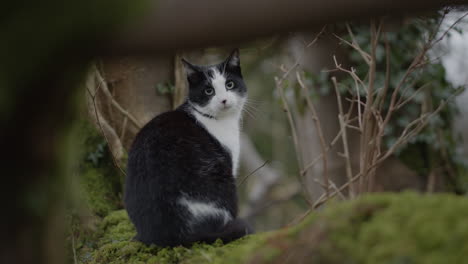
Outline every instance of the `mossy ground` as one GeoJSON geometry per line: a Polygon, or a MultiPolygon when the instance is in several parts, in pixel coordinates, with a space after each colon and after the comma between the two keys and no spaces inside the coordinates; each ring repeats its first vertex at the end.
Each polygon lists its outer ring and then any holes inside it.
{"type": "MultiPolygon", "coordinates": [[[[219,263],[220,257],[225,256],[227,251],[234,250],[240,254],[230,256],[231,259],[240,261],[252,253],[252,244],[262,245],[266,242],[267,233],[260,235],[246,237],[230,244],[226,245],[219,241],[212,245],[201,244],[197,244],[190,248],[179,247],[171,248],[160,248],[156,246],[147,246],[139,242],[132,240],[135,235],[135,231],[133,226],[129,220],[125,210],[119,210],[113,212],[103,219],[98,228],[98,231],[92,235],[94,241],[89,241],[84,243],[80,243],[81,247],[78,249],[78,262],[94,264],[101,263],[119,264],[128,263],[159,263],[163,264],[170,263],[219,263]]],[[[236,261],[233,263],[241,263],[236,261]]]]}
{"type": "Polygon", "coordinates": [[[101,217],[108,215],[111,211],[122,208],[121,197],[123,182],[123,178],[116,177],[116,172],[111,155],[105,140],[89,121],[85,120],[81,120],[79,126],[79,133],[83,135],[81,144],[82,150],[80,156],[78,175],[80,196],[85,200],[85,206],[94,214],[101,217]]]}
{"type": "Polygon", "coordinates": [[[225,264],[234,263],[359,263],[408,264],[465,263],[468,253],[468,198],[450,195],[423,195],[411,193],[381,194],[369,195],[353,201],[330,204],[324,211],[310,214],[298,225],[272,232],[252,235],[224,246],[221,242],[211,245],[200,244],[190,248],[179,247],[162,249],[155,246],[149,247],[132,240],[135,232],[124,210],[114,211],[102,220],[92,239],[85,243],[80,243],[78,250],[78,263],[110,263],[114,264],[127,263],[221,263],[225,264]]]}

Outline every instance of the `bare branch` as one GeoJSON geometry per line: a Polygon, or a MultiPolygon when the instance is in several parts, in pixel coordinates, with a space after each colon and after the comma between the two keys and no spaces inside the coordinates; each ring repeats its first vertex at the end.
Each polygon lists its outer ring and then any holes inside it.
{"type": "Polygon", "coordinates": [[[308,164],[304,166],[304,168],[301,172],[302,175],[305,175],[309,169],[315,165],[322,157],[324,155],[330,150],[330,148],[334,146],[341,136],[342,131],[340,130],[333,140],[332,141],[326,148],[324,154],[323,152],[321,153],[310,162],[308,164]]]}
{"type": "MultiPolygon", "coordinates": [[[[447,99],[440,102],[436,110],[430,109],[422,110],[420,116],[410,122],[403,130],[393,145],[382,152],[382,143],[387,126],[395,112],[414,99],[420,92],[425,90],[430,83],[426,83],[414,91],[410,88],[415,85],[407,83],[410,76],[432,61],[426,58],[430,48],[448,34],[449,30],[453,29],[453,25],[438,38],[434,41],[436,32],[432,35],[412,61],[390,94],[389,95],[391,74],[390,69],[390,45],[385,32],[383,36],[385,47],[386,64],[385,75],[385,81],[383,89],[376,89],[375,85],[376,67],[376,61],[375,54],[382,28],[382,20],[377,27],[375,22],[371,22],[371,48],[369,61],[366,54],[361,54],[364,60],[369,63],[369,67],[366,84],[356,75],[353,69],[349,70],[345,69],[339,65],[334,56],[336,70],[348,73],[355,82],[356,94],[352,99],[345,99],[353,103],[357,103],[359,127],[350,124],[343,120],[343,112],[336,79],[332,79],[337,95],[341,137],[343,141],[346,137],[345,129],[350,128],[362,131],[360,138],[360,168],[358,173],[351,178],[352,172],[347,168],[348,182],[339,187],[338,191],[351,187],[355,181],[359,180],[360,192],[372,190],[377,167],[399,148],[406,144],[426,127],[431,119],[438,114],[457,93],[457,91],[447,99]],[[363,102],[359,92],[360,84],[367,92],[363,102]],[[386,113],[382,113],[385,102],[389,102],[389,107],[386,113]],[[405,95],[407,91],[411,92],[410,96],[405,95]],[[363,108],[363,113],[359,112],[363,108]]],[[[314,204],[313,208],[317,208],[333,197],[340,193],[333,191],[327,198],[323,194],[314,204]]],[[[346,159],[349,155],[348,150],[344,146],[344,153],[338,154],[346,159]]],[[[468,15],[468,13],[457,20],[455,24],[468,15]]],[[[431,172],[432,182],[435,176],[431,172]]],[[[359,47],[353,46],[359,52],[359,47]]],[[[348,32],[351,36],[353,32],[348,32]]],[[[441,21],[438,27],[443,23],[441,21]]]]}
{"type": "MultiPolygon", "coordinates": [[[[339,190],[336,185],[333,181],[330,181],[329,186],[335,190],[336,191],[338,191],[338,194],[342,200],[347,200],[346,196],[340,191],[339,190]]],[[[323,189],[326,189],[327,187],[327,185],[321,182],[317,179],[314,179],[314,183],[315,182],[320,185],[323,189]]]]}
{"type": "Polygon", "coordinates": [[[437,108],[433,112],[424,114],[411,122],[406,127],[394,144],[390,147],[384,155],[377,160],[377,163],[380,164],[384,160],[394,153],[397,148],[408,142],[408,140],[415,136],[418,133],[425,127],[430,119],[431,118],[438,114],[457,93],[455,93],[447,99],[442,101],[437,108]]]}
{"type": "MultiPolygon", "coordinates": [[[[278,169],[266,164],[262,169],[257,171],[255,178],[249,178],[251,182],[248,194],[248,201],[241,213],[244,215],[250,215],[258,210],[258,208],[263,202],[265,197],[269,194],[272,189],[281,178],[281,173],[278,169]]],[[[241,161],[245,170],[250,171],[256,170],[259,166],[265,162],[265,161],[260,155],[248,136],[242,133],[241,140],[241,161]]]]}
{"type": "Polygon", "coordinates": [[[385,73],[385,79],[384,88],[382,92],[378,94],[376,101],[378,110],[381,111],[385,102],[386,96],[390,86],[391,69],[390,64],[390,45],[386,33],[384,33],[383,36],[384,41],[385,45],[386,68],[385,73]]]}
{"type": "MultiPolygon", "coordinates": [[[[290,127],[291,131],[298,164],[300,171],[302,171],[303,165],[303,161],[299,146],[298,138],[296,130],[296,126],[290,109],[286,98],[284,92],[282,80],[275,77],[276,86],[279,92],[283,106],[283,110],[286,114],[290,127]]],[[[305,194],[305,198],[307,202],[311,205],[312,204],[311,199],[311,195],[309,190],[307,186],[305,178],[303,174],[299,173],[299,180],[302,186],[305,194]]]]}
{"type": "Polygon", "coordinates": [[[125,136],[126,131],[128,122],[128,118],[129,117],[125,116],[123,122],[121,131],[120,136],[120,140],[123,141],[125,136]]]}
{"type": "Polygon", "coordinates": [[[327,198],[323,195],[314,203],[313,208],[317,208],[324,204],[325,203],[330,199],[331,199],[344,190],[349,187],[349,185],[353,183],[361,177],[361,173],[359,173],[356,175],[350,180],[338,188],[338,189],[331,193],[329,197],[327,198]]]}
{"type": "MultiPolygon", "coordinates": [[[[280,83],[282,83],[288,76],[291,72],[293,70],[299,66],[301,61],[302,61],[303,56],[299,56],[299,57],[291,67],[285,71],[283,75],[279,80],[280,83]]],[[[303,51],[305,54],[305,50],[310,47],[317,42],[319,38],[324,32],[326,28],[326,26],[323,26],[322,28],[313,40],[304,47],[304,51],[303,51]]]]}
{"type": "MultiPolygon", "coordinates": [[[[281,78],[275,77],[275,83],[280,95],[283,106],[283,109],[286,114],[291,130],[294,146],[299,167],[300,171],[304,171],[303,167],[304,165],[302,156],[300,152],[299,144],[297,135],[296,128],[293,117],[286,98],[284,93],[283,84],[284,80],[287,78],[291,71],[297,67],[302,59],[301,55],[296,61],[290,68],[286,70],[281,78]]],[[[298,177],[304,190],[305,196],[306,201],[311,205],[312,205],[311,195],[306,183],[305,177],[305,173],[299,173],[298,177]]],[[[325,25],[321,30],[316,36],[309,44],[304,47],[304,51],[311,46],[316,43],[326,28],[325,25]]]]}
{"type": "Polygon", "coordinates": [[[420,87],[407,98],[403,100],[403,97],[399,97],[401,98],[397,103],[395,107],[395,110],[397,110],[399,109],[405,105],[409,102],[411,101],[422,91],[431,83],[426,83],[420,87]]]}
{"type": "Polygon", "coordinates": [[[105,120],[101,120],[101,115],[98,110],[96,99],[96,95],[100,90],[102,82],[98,83],[97,87],[93,87],[97,84],[95,82],[96,74],[95,76],[96,71],[93,71],[91,77],[89,77],[89,80],[93,80],[87,82],[86,86],[86,90],[88,94],[88,98],[91,100],[94,112],[94,117],[96,118],[96,122],[99,127],[104,138],[108,146],[115,167],[119,169],[123,175],[126,175],[125,171],[121,167],[117,160],[120,161],[123,155],[123,147],[114,129],[111,128],[105,120]],[[112,135],[112,144],[107,135],[112,135]],[[90,90],[95,88],[94,93],[90,90]]]}
{"type": "MultiPolygon", "coordinates": [[[[347,126],[344,119],[343,112],[343,108],[340,93],[338,89],[338,85],[335,77],[332,77],[332,81],[334,85],[336,94],[339,112],[338,118],[339,118],[340,129],[342,133],[342,142],[344,150],[344,154],[343,156],[345,160],[346,168],[346,172],[349,182],[352,178],[352,172],[351,161],[348,146],[347,130],[347,126]]],[[[351,198],[354,198],[356,194],[355,190],[354,185],[351,184],[349,189],[349,193],[351,198]]]]}
{"type": "Polygon", "coordinates": [[[326,145],[320,120],[319,120],[317,112],[313,103],[309,96],[310,92],[307,86],[303,82],[299,73],[300,72],[296,72],[296,78],[299,84],[305,93],[305,97],[308,107],[311,112],[312,116],[319,138],[322,152],[323,168],[323,178],[326,186],[325,191],[328,197],[330,191],[329,190],[329,184],[330,182],[328,174],[328,168],[326,150],[326,145]]]}
{"type": "MultiPolygon", "coordinates": [[[[351,70],[348,70],[342,67],[341,64],[338,64],[335,54],[333,57],[333,58],[335,65],[336,69],[340,71],[346,72],[347,73],[357,82],[363,86],[363,87],[366,88],[366,84],[359,77],[355,72],[354,68],[351,68],[351,70]]],[[[366,90],[366,94],[367,92],[367,90],[365,89],[366,90]]]]}
{"type": "MultiPolygon", "coordinates": [[[[444,31],[438,39],[432,42],[430,42],[428,49],[432,48],[432,47],[446,37],[449,32],[458,24],[467,16],[468,16],[468,12],[467,12],[451,24],[448,29],[444,31]]],[[[437,33],[439,28],[441,27],[442,23],[444,20],[446,13],[444,13],[444,14],[436,31],[435,33],[437,33]]]]}
{"type": "Polygon", "coordinates": [[[348,33],[350,36],[352,40],[356,50],[360,53],[365,62],[369,65],[370,65],[371,56],[368,53],[363,51],[362,49],[359,45],[356,38],[355,37],[353,33],[349,24],[350,23],[346,23],[346,26],[348,33]]]}
{"type": "Polygon", "coordinates": [[[71,247],[72,245],[72,250],[73,254],[74,264],[78,264],[76,251],[75,242],[73,231],[71,231],[72,244],[71,247]]]}
{"type": "Polygon", "coordinates": [[[269,161],[267,159],[263,164],[244,177],[241,180],[238,184],[237,186],[241,186],[250,176],[254,174],[259,170],[265,166],[266,166],[269,161]]]}
{"type": "Polygon", "coordinates": [[[96,68],[95,70],[96,78],[97,78],[99,82],[99,86],[103,88],[101,89],[107,97],[111,102],[114,107],[121,112],[124,116],[128,117],[137,128],[141,128],[142,126],[137,119],[126,110],[116,101],[112,95],[109,90],[106,82],[103,78],[100,73],[96,68]]]}

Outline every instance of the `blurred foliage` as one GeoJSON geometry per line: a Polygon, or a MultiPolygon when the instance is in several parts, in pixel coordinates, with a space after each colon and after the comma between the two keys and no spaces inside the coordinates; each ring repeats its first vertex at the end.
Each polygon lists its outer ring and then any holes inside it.
{"type": "MultiPolygon", "coordinates": [[[[408,124],[423,114],[434,110],[445,100],[451,100],[439,113],[430,119],[426,128],[410,140],[408,144],[396,150],[396,154],[405,164],[423,176],[427,176],[433,170],[441,168],[452,189],[458,192],[466,192],[466,178],[460,177],[466,169],[467,163],[459,159],[455,150],[460,138],[453,134],[453,120],[457,113],[457,107],[453,100],[453,95],[460,93],[461,87],[453,87],[445,78],[445,70],[440,61],[430,50],[426,59],[428,63],[414,71],[403,84],[399,94],[404,100],[410,99],[409,103],[396,111],[386,128],[384,139],[384,146],[389,147],[394,144],[408,124]]],[[[379,41],[376,50],[376,67],[375,86],[377,91],[384,88],[386,73],[386,62],[385,39],[387,39],[390,51],[389,56],[389,88],[383,109],[384,115],[389,109],[391,94],[402,78],[416,56],[421,53],[424,45],[430,40],[437,40],[442,32],[437,33],[442,17],[442,13],[432,17],[412,18],[399,21],[384,21],[379,41]]],[[[304,73],[306,84],[319,88],[309,94],[313,99],[334,92],[329,77],[330,73],[325,71],[318,74],[304,73]]],[[[368,79],[369,68],[359,52],[342,42],[348,51],[347,68],[353,67],[360,78],[366,83],[368,79]]],[[[358,44],[362,49],[370,54],[371,37],[369,24],[352,24],[350,27],[358,44]]],[[[356,87],[355,82],[348,74],[339,80],[339,91],[345,95],[356,95],[356,87]]],[[[347,32],[345,25],[336,25],[335,32],[342,32],[341,37],[347,41],[352,42],[352,38],[347,32]]],[[[365,96],[365,89],[359,84],[358,91],[361,97],[365,96]]],[[[437,44],[434,49],[438,48],[437,44]]]]}
{"type": "Polygon", "coordinates": [[[140,1],[132,2],[120,0],[116,1],[70,1],[49,0],[38,2],[15,1],[5,2],[2,8],[6,11],[0,19],[0,30],[3,39],[0,43],[0,56],[3,60],[0,64],[0,120],[8,120],[6,114],[14,107],[17,100],[13,100],[16,96],[27,95],[26,91],[31,85],[37,90],[41,78],[55,74],[57,78],[56,82],[68,87],[79,82],[83,76],[86,65],[100,46],[105,38],[130,20],[142,14],[149,1],[140,1]],[[62,72],[56,70],[61,68],[62,72]],[[35,43],[31,47],[31,42],[35,43]]]}
{"type": "Polygon", "coordinates": [[[400,194],[386,194],[368,195],[353,201],[332,205],[323,212],[311,217],[298,227],[296,233],[284,242],[285,248],[290,249],[291,263],[296,263],[294,256],[306,256],[318,263],[413,263],[464,263],[463,256],[467,254],[468,247],[459,245],[466,245],[468,230],[463,223],[464,214],[468,204],[466,199],[452,195],[436,195],[428,196],[408,192],[400,194]],[[315,240],[316,248],[309,246],[315,240]]]}
{"type": "Polygon", "coordinates": [[[95,244],[95,234],[101,219],[114,211],[122,208],[123,178],[118,176],[119,172],[115,167],[107,143],[103,137],[90,122],[87,118],[81,117],[76,124],[75,133],[79,135],[75,137],[80,140],[77,145],[80,147],[74,162],[74,169],[75,173],[71,181],[73,186],[70,191],[71,203],[67,206],[66,219],[69,230],[67,233],[67,255],[70,263],[73,261],[73,248],[89,247],[95,244]]]}
{"type": "Polygon", "coordinates": [[[168,82],[164,82],[166,83],[158,83],[155,87],[157,94],[162,95],[173,94],[174,92],[174,85],[168,82]]]}
{"type": "Polygon", "coordinates": [[[75,149],[68,148],[69,132],[76,118],[79,88],[79,84],[85,77],[88,65],[95,55],[102,52],[103,42],[131,19],[142,13],[149,1],[125,1],[121,0],[87,1],[68,1],[46,0],[41,2],[29,1],[10,1],[2,2],[2,16],[0,16],[0,30],[2,37],[0,44],[0,119],[2,123],[2,135],[5,143],[4,148],[12,150],[9,161],[4,168],[5,175],[11,175],[4,183],[8,188],[7,192],[3,192],[10,201],[4,208],[9,214],[1,224],[10,230],[4,234],[4,239],[2,260],[16,260],[20,263],[61,263],[62,251],[56,249],[63,246],[62,238],[63,228],[61,221],[63,214],[63,205],[70,195],[68,187],[65,183],[67,175],[71,173],[68,167],[68,161],[75,149]],[[39,202],[30,203],[33,198],[39,202]]]}
{"type": "Polygon", "coordinates": [[[81,120],[79,127],[82,151],[80,156],[79,163],[78,174],[81,192],[83,192],[82,196],[86,201],[86,203],[92,213],[102,217],[107,215],[110,211],[122,208],[121,198],[123,191],[123,178],[118,177],[119,171],[115,167],[107,143],[100,133],[96,130],[90,122],[86,120],[81,120]]]}
{"type": "Polygon", "coordinates": [[[468,253],[468,230],[464,219],[468,216],[468,201],[464,198],[446,194],[429,196],[410,193],[402,194],[380,194],[368,195],[355,200],[331,205],[321,212],[312,213],[298,225],[273,232],[250,235],[240,240],[224,245],[219,241],[213,245],[198,244],[191,248],[178,247],[161,249],[155,246],[148,246],[132,240],[135,230],[124,210],[113,212],[100,223],[97,231],[92,234],[94,243],[78,243],[77,250],[78,263],[157,263],[161,264],[188,263],[320,263],[328,264],[341,263],[409,263],[413,264],[442,263],[465,263],[465,257],[468,253]]]}

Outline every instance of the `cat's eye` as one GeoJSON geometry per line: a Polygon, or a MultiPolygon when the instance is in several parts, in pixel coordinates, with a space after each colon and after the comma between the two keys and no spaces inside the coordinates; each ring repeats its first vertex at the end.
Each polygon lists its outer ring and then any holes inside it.
{"type": "Polygon", "coordinates": [[[214,89],[212,88],[206,88],[204,91],[206,95],[213,95],[214,91],[214,89]]]}
{"type": "Polygon", "coordinates": [[[234,88],[235,86],[234,82],[232,81],[228,81],[226,84],[226,88],[229,90],[234,88]]]}

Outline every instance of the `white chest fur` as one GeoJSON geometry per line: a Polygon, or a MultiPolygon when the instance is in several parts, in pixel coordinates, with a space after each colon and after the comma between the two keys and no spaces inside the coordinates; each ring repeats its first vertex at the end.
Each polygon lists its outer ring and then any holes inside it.
{"type": "Polygon", "coordinates": [[[220,119],[213,119],[205,117],[200,114],[196,112],[193,112],[199,122],[203,124],[210,134],[214,136],[230,153],[232,158],[233,172],[233,176],[236,177],[237,175],[240,147],[240,115],[234,115],[220,119]]]}

